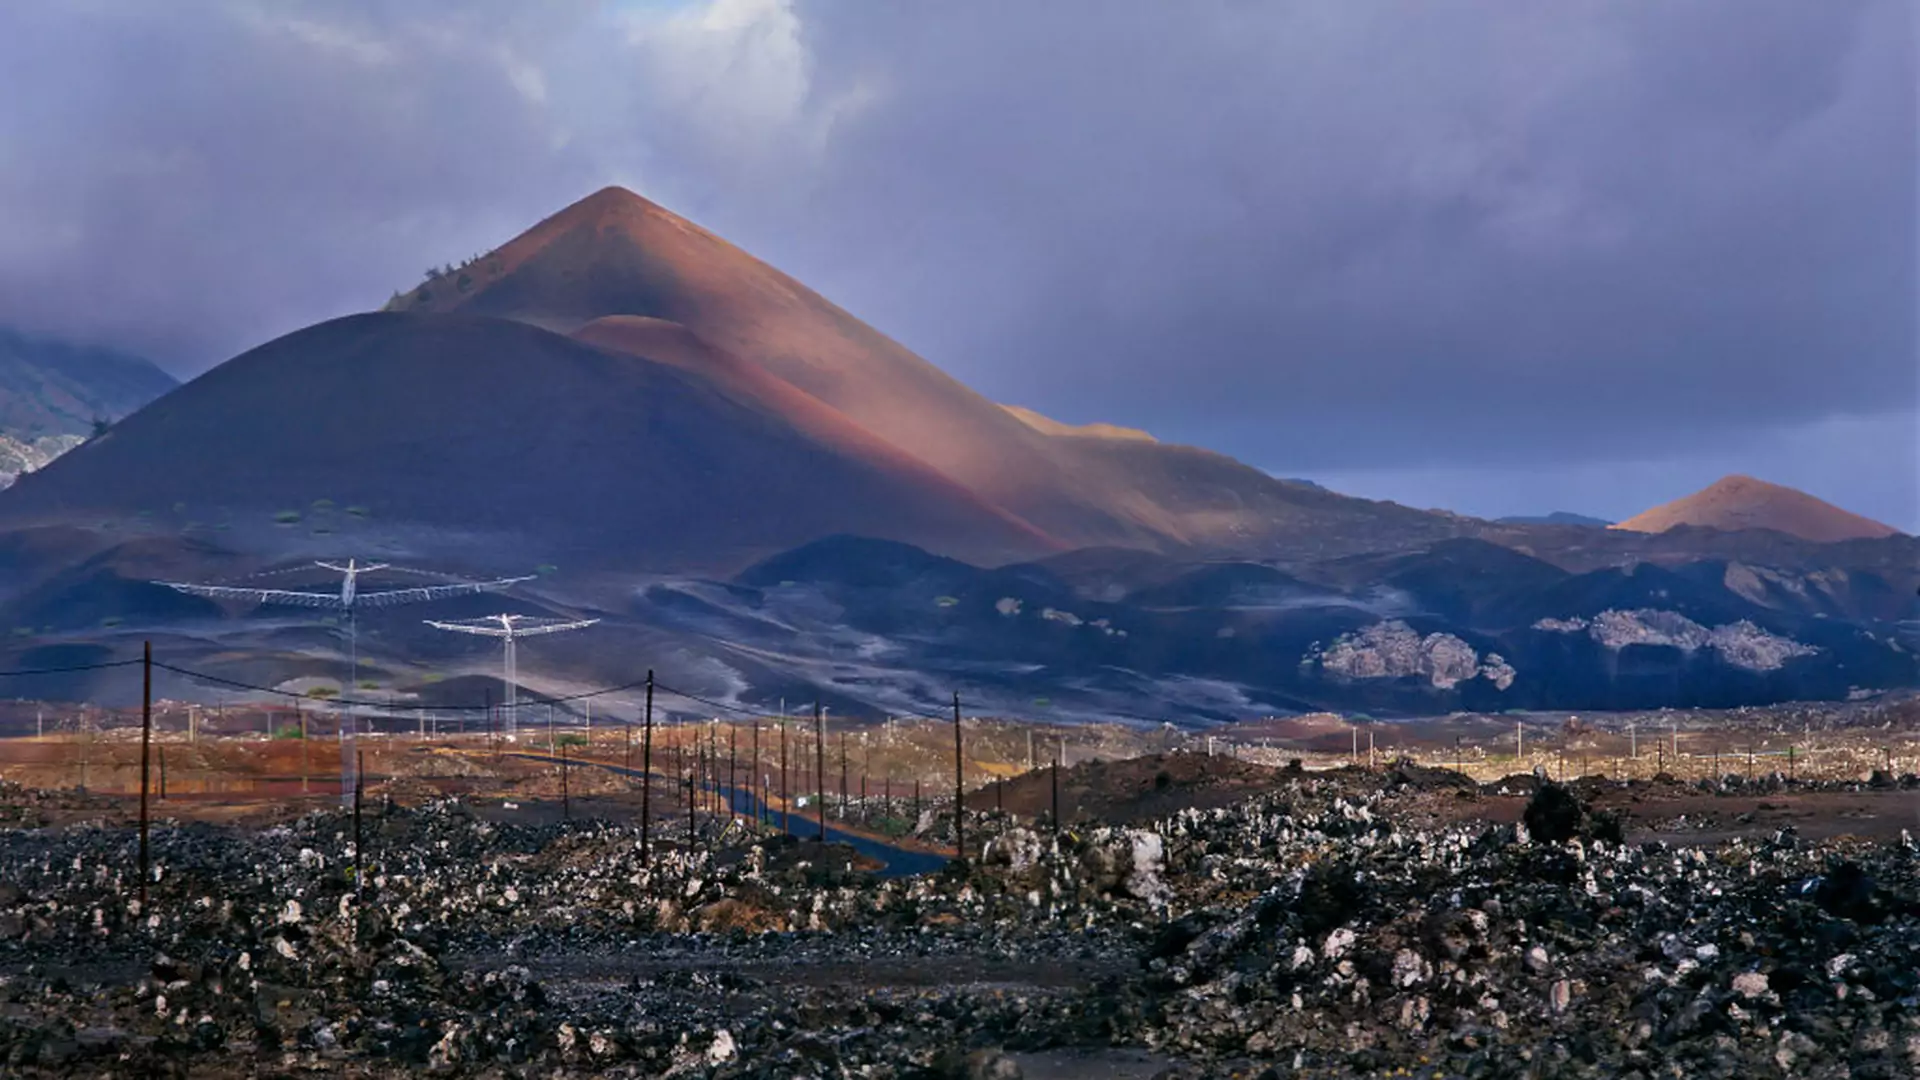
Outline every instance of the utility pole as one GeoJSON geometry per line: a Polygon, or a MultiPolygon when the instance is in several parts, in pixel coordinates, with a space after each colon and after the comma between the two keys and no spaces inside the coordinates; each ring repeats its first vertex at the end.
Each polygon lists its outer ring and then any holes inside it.
{"type": "Polygon", "coordinates": [[[765,821],[765,786],[760,767],[760,726],[757,715],[753,721],[751,751],[752,765],[749,778],[751,785],[761,792],[760,806],[755,808],[756,834],[765,821]]]}
{"type": "Polygon", "coordinates": [[[819,800],[818,812],[819,830],[818,838],[823,844],[826,839],[826,810],[824,760],[824,711],[817,700],[815,704],[816,740],[816,793],[819,800]]]}
{"type": "Polygon", "coordinates": [[[1062,752],[1062,744],[1056,742],[1056,750],[1051,773],[1053,829],[1057,838],[1061,828],[1059,789],[1059,780],[1062,752]]]}
{"type": "Polygon", "coordinates": [[[139,894],[141,913],[145,916],[148,897],[148,884],[150,879],[148,834],[149,824],[148,794],[149,786],[149,758],[151,742],[152,714],[152,653],[150,640],[143,645],[143,689],[139,837],[139,865],[140,881],[139,894]]]}
{"type": "Polygon", "coordinates": [[[962,723],[960,699],[956,690],[952,697],[955,744],[955,804],[956,860],[964,862],[965,856],[964,833],[964,773],[962,739],[962,723]]]}
{"type": "Polygon", "coordinates": [[[1627,726],[1630,742],[1630,758],[1637,760],[1637,736],[1635,724],[1630,721],[1627,726]]]}
{"type": "Polygon", "coordinates": [[[840,815],[843,821],[849,820],[848,805],[849,792],[848,773],[847,733],[843,729],[840,733],[840,746],[841,780],[840,788],[841,800],[840,815]]]}
{"type": "Polygon", "coordinates": [[[791,834],[791,808],[789,778],[789,736],[784,707],[784,699],[782,699],[782,712],[779,720],[780,730],[780,796],[782,800],[781,815],[782,834],[791,834]]]}
{"type": "Polygon", "coordinates": [[[1524,740],[1523,727],[1522,723],[1517,721],[1516,724],[1516,758],[1519,763],[1524,764],[1524,740]]]}
{"type": "Polygon", "coordinates": [[[654,676],[653,671],[649,669],[645,686],[645,700],[642,773],[641,780],[642,799],[641,816],[641,852],[643,864],[648,860],[648,849],[650,817],[651,758],[653,723],[653,704],[654,676]]]}
{"type": "Polygon", "coordinates": [[[310,745],[308,741],[308,734],[307,717],[299,701],[295,700],[296,718],[299,724],[301,744],[302,770],[301,778],[303,795],[309,792],[310,760],[310,745]]]}
{"type": "Polygon", "coordinates": [[[727,802],[730,815],[737,814],[739,806],[739,800],[737,786],[737,766],[738,734],[737,723],[729,722],[729,765],[727,791],[727,802]]]}
{"type": "Polygon", "coordinates": [[[362,807],[364,784],[364,768],[363,753],[356,749],[356,768],[352,792],[352,798],[354,825],[354,886],[356,897],[362,893],[365,874],[366,861],[364,852],[362,824],[362,807]]]}

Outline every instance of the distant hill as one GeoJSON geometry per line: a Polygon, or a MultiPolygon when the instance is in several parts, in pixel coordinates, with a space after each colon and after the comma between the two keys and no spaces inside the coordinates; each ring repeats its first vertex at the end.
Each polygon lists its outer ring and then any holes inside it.
{"type": "Polygon", "coordinates": [[[27,335],[0,325],[0,433],[28,442],[47,436],[90,434],[95,420],[115,421],[177,387],[179,382],[148,360],[107,349],[76,345],[27,335]]]}
{"type": "Polygon", "coordinates": [[[178,381],[147,360],[111,350],[34,337],[0,325],[0,487],[10,484],[18,474],[42,467],[93,433],[96,422],[111,423],[175,388],[178,381]]]}
{"type": "Polygon", "coordinates": [[[1554,511],[1543,515],[1512,515],[1499,517],[1493,520],[1505,524],[1523,524],[1556,525],[1588,527],[1607,527],[1614,523],[1608,520],[1581,514],[1564,511],[1554,511]]]}
{"type": "Polygon", "coordinates": [[[1730,531],[1746,529],[1767,529],[1819,543],[1900,536],[1896,529],[1842,509],[1796,489],[1738,475],[1723,478],[1695,494],[1655,507],[1611,527],[1618,530],[1647,533],[1662,533],[1682,525],[1730,531]]]}

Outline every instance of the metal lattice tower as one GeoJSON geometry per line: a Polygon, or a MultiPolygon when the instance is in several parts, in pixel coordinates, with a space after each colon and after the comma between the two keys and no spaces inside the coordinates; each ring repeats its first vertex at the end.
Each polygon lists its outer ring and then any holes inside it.
{"type": "Polygon", "coordinates": [[[446,621],[423,620],[429,625],[442,630],[503,639],[504,658],[504,690],[503,735],[511,740],[517,733],[517,668],[516,643],[519,638],[581,629],[597,623],[598,619],[574,620],[549,619],[513,614],[501,614],[472,620],[446,621]]]}
{"type": "Polygon", "coordinates": [[[342,801],[351,804],[357,771],[355,736],[357,730],[356,707],[352,701],[357,689],[357,611],[362,608],[382,608],[502,590],[514,584],[533,579],[532,575],[479,582],[458,581],[434,585],[363,592],[359,590],[359,575],[395,568],[387,564],[359,564],[351,558],[345,566],[319,561],[313,565],[344,575],[337,593],[160,581],[154,583],[188,594],[221,600],[245,601],[264,605],[297,606],[342,611],[346,618],[349,649],[349,679],[341,697],[343,713],[339,734],[342,757],[342,801]]]}

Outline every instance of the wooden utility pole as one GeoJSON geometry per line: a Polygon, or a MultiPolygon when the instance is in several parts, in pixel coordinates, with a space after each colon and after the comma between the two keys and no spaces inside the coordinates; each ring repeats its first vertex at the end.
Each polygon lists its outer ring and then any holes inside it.
{"type": "Polygon", "coordinates": [[[152,657],[151,644],[148,640],[143,647],[143,692],[139,832],[139,871],[140,875],[139,898],[143,917],[148,900],[149,866],[149,845],[148,841],[149,821],[148,795],[149,785],[149,760],[151,741],[152,715],[152,657]]]}
{"type": "Polygon", "coordinates": [[[964,861],[965,856],[964,833],[964,778],[961,705],[958,693],[954,691],[952,698],[955,756],[955,802],[956,860],[964,861]]]}
{"type": "Polygon", "coordinates": [[[310,745],[308,741],[308,734],[307,717],[300,702],[295,700],[296,718],[299,725],[301,743],[302,793],[306,794],[309,790],[310,762],[310,745]]]}
{"type": "Polygon", "coordinates": [[[826,815],[824,753],[824,714],[820,704],[817,700],[815,704],[816,764],[816,793],[819,800],[818,813],[818,838],[823,844],[826,839],[826,815]]]}
{"type": "Polygon", "coordinates": [[[650,802],[651,776],[651,752],[652,746],[654,673],[649,669],[645,686],[645,703],[643,735],[643,759],[641,781],[642,800],[641,813],[641,855],[643,863],[647,862],[649,851],[650,802]]]}
{"type": "Polygon", "coordinates": [[[1059,789],[1059,776],[1061,765],[1061,744],[1057,743],[1051,774],[1052,819],[1054,831],[1057,837],[1061,827],[1059,789]]]}
{"type": "Polygon", "coordinates": [[[781,814],[782,832],[791,835],[791,808],[789,782],[789,769],[788,732],[786,720],[783,710],[780,720],[780,796],[782,800],[781,814]]]}
{"type": "Polygon", "coordinates": [[[363,842],[362,819],[362,805],[364,785],[364,752],[356,751],[356,771],[353,790],[354,844],[354,888],[356,896],[362,894],[366,862],[363,842]]]}

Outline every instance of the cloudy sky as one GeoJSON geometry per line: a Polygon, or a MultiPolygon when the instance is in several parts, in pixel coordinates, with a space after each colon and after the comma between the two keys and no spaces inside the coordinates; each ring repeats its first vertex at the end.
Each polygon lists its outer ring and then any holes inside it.
{"type": "Polygon", "coordinates": [[[1791,484],[1911,531],[1920,531],[1916,16],[1914,0],[1709,0],[1302,2],[743,0],[428,4],[395,0],[71,0],[0,5],[0,324],[141,351],[184,377],[316,319],[377,306],[429,267],[485,250],[597,186],[623,183],[756,252],[989,395],[1074,421],[1113,420],[1359,494],[1488,515],[1568,509],[1619,518],[1737,471],[1791,484]]]}

